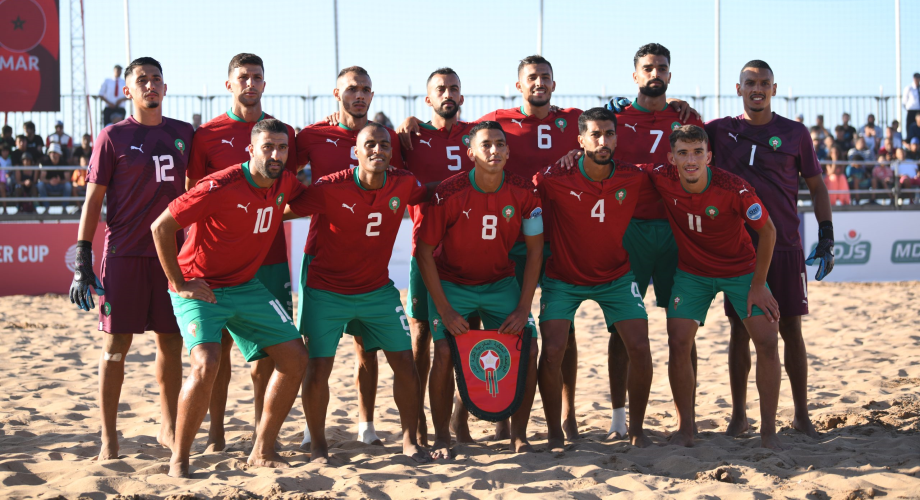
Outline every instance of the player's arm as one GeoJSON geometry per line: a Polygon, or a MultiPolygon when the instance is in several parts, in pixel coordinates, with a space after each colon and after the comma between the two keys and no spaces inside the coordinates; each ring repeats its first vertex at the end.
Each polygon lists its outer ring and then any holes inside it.
{"type": "Polygon", "coordinates": [[[688,102],[674,98],[667,99],[668,105],[677,111],[681,122],[686,122],[692,115],[697,119],[695,120],[701,121],[702,117],[699,112],[690,106],[688,102]]]}
{"type": "Polygon", "coordinates": [[[765,224],[755,229],[759,239],[756,251],[756,264],[747,302],[747,313],[750,318],[753,305],[757,305],[764,313],[767,318],[771,323],[779,320],[779,313],[778,304],[766,284],[767,275],[771,263],[776,237],[776,230],[771,218],[768,216],[765,224]]]}
{"type": "Polygon", "coordinates": [[[187,177],[185,183],[185,187],[186,191],[192,190],[191,189],[195,186],[196,186],[200,179],[187,177]]]}
{"type": "Polygon", "coordinates": [[[527,324],[533,298],[538,281],[543,259],[543,252],[544,240],[541,227],[540,233],[535,235],[529,235],[525,233],[526,259],[520,300],[515,310],[505,320],[499,328],[499,333],[517,334],[522,331],[527,324]]]}
{"type": "Polygon", "coordinates": [[[321,183],[310,186],[302,186],[297,180],[294,186],[290,201],[286,205],[283,214],[283,221],[313,215],[324,212],[325,205],[324,188],[325,184],[321,183]]]}
{"type": "Polygon", "coordinates": [[[92,243],[98,224],[107,186],[86,182],[87,189],[78,230],[78,240],[76,248],[75,271],[74,278],[70,290],[71,302],[76,304],[82,309],[88,311],[95,307],[92,295],[93,287],[99,296],[105,293],[99,278],[94,275],[93,264],[92,243]]]}
{"type": "Polygon", "coordinates": [[[176,233],[183,228],[167,208],[156,220],[151,226],[152,234],[159,260],[169,282],[180,296],[187,299],[194,299],[212,303],[216,303],[216,297],[205,281],[198,279],[185,280],[178,262],[178,251],[176,243],[176,233]]]}
{"type": "Polygon", "coordinates": [[[469,331],[469,323],[453,309],[446,297],[442,287],[433,254],[435,247],[425,242],[420,238],[417,243],[416,250],[416,257],[422,278],[437,310],[442,320],[444,329],[452,335],[459,335],[469,331]]]}
{"type": "Polygon", "coordinates": [[[403,121],[396,129],[396,132],[399,138],[401,146],[405,149],[409,150],[413,150],[413,147],[411,143],[411,135],[415,134],[416,136],[420,135],[419,128],[420,120],[414,116],[410,116],[403,121]]]}

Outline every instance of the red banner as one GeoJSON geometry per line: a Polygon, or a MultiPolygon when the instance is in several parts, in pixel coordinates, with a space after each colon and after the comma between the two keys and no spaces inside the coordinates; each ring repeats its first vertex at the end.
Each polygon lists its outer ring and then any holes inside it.
{"type": "Polygon", "coordinates": [[[0,111],[60,111],[60,62],[59,15],[58,0],[0,0],[0,90],[0,111]]]}
{"type": "Polygon", "coordinates": [[[524,393],[529,363],[531,332],[528,328],[520,335],[499,334],[497,330],[472,330],[459,336],[445,335],[451,348],[458,390],[467,409],[478,418],[494,422],[510,417],[519,407],[524,393]]]}
{"type": "MultiPolygon", "coordinates": [[[[48,224],[36,222],[21,224],[0,224],[0,296],[15,295],[38,295],[46,293],[68,294],[73,277],[78,225],[71,223],[48,224]]],[[[94,269],[99,277],[104,241],[104,223],[100,223],[94,236],[94,269]]]]}

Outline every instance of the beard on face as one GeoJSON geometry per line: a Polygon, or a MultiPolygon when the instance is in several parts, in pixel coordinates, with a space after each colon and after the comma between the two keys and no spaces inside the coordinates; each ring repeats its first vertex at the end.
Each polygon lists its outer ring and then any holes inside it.
{"type": "Polygon", "coordinates": [[[160,103],[156,101],[145,101],[144,106],[148,109],[154,109],[159,107],[160,103]]]}
{"type": "Polygon", "coordinates": [[[665,94],[667,90],[667,84],[662,80],[658,79],[654,79],[647,82],[645,86],[639,87],[639,92],[644,95],[650,97],[657,97],[661,96],[665,94]],[[657,88],[649,86],[654,82],[657,82],[661,84],[661,86],[657,88]]]}
{"type": "Polygon", "coordinates": [[[586,156],[590,159],[595,163],[601,165],[605,165],[610,164],[613,160],[612,151],[608,148],[604,147],[593,151],[585,151],[586,156]],[[603,160],[598,160],[597,157],[598,153],[602,151],[608,151],[608,157],[603,160]]]}
{"type": "Polygon", "coordinates": [[[452,100],[445,100],[439,107],[435,109],[436,114],[445,119],[451,119],[455,117],[460,110],[460,107],[452,100]],[[443,106],[445,102],[449,102],[454,104],[453,108],[449,110],[444,110],[443,106]]]}
{"type": "Polygon", "coordinates": [[[276,179],[280,178],[284,170],[284,164],[278,161],[269,159],[265,161],[255,160],[252,161],[256,162],[257,171],[265,177],[271,179],[276,179]],[[271,166],[278,166],[280,167],[277,173],[272,173],[270,169],[271,166]]]}
{"type": "MultiPolygon", "coordinates": [[[[357,119],[363,118],[367,116],[367,111],[360,113],[356,112],[352,109],[352,105],[346,105],[345,108],[345,112],[347,113],[354,118],[359,118],[357,119]]],[[[370,109],[368,105],[365,109],[365,110],[370,109]]]]}
{"type": "Polygon", "coordinates": [[[528,103],[536,107],[544,106],[550,103],[551,96],[547,96],[541,99],[532,95],[527,98],[528,103]]]}

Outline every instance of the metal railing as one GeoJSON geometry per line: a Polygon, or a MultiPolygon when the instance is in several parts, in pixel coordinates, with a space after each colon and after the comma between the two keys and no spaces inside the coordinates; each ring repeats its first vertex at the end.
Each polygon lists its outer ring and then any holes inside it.
{"type": "MultiPolygon", "coordinates": [[[[832,205],[832,209],[841,211],[882,209],[887,210],[920,210],[920,188],[906,188],[901,186],[900,177],[904,175],[892,169],[891,179],[891,189],[868,189],[827,190],[830,195],[857,195],[856,199],[851,199],[851,205],[832,205]],[[870,200],[875,200],[877,196],[888,203],[880,205],[872,205],[870,200]],[[857,196],[869,194],[868,198],[857,196]],[[910,204],[903,203],[910,199],[910,204]],[[868,203],[858,203],[864,200],[868,203]]],[[[874,168],[881,165],[890,165],[902,163],[898,160],[857,161],[835,160],[820,160],[819,163],[824,167],[839,165],[846,167],[852,165],[868,167],[865,173],[865,178],[871,182],[874,168]]],[[[798,194],[798,204],[800,208],[806,207],[811,208],[811,198],[809,189],[799,189],[798,194]]]]}

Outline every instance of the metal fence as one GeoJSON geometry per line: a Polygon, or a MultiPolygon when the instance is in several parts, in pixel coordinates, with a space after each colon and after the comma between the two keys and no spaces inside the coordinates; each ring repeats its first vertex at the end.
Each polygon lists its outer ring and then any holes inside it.
{"type": "MultiPolygon", "coordinates": [[[[869,114],[875,114],[877,126],[885,126],[899,116],[898,102],[893,96],[776,96],[773,100],[773,110],[781,115],[792,118],[801,113],[806,125],[813,125],[818,114],[825,115],[825,126],[830,129],[839,124],[843,113],[849,112],[852,126],[858,127],[865,124],[869,114]]],[[[98,96],[61,95],[61,112],[10,112],[5,114],[4,121],[13,127],[14,135],[21,133],[23,123],[30,120],[36,124],[37,134],[45,136],[53,132],[56,120],[64,121],[66,131],[77,142],[83,133],[97,134],[101,128],[104,105],[98,96]],[[88,100],[92,121],[92,130],[72,130],[71,104],[74,99],[88,100]]],[[[262,99],[264,111],[295,127],[303,127],[316,122],[338,110],[337,102],[331,95],[264,95],[262,99]]],[[[205,122],[228,110],[231,104],[231,95],[223,94],[212,96],[184,95],[168,95],[162,103],[165,116],[191,122],[196,114],[205,122]]],[[[381,94],[374,97],[370,111],[371,116],[382,110],[394,124],[398,124],[408,116],[428,117],[431,113],[424,101],[424,95],[416,94],[397,95],[381,94]]],[[[465,120],[472,121],[496,109],[515,107],[521,104],[520,94],[508,95],[467,95],[461,112],[465,120]]],[[[611,96],[589,95],[553,95],[553,103],[558,106],[585,109],[602,105],[608,101],[611,96]]],[[[674,96],[687,101],[707,120],[716,117],[716,98],[712,96],[674,96]]],[[[736,116],[743,112],[742,98],[735,96],[720,96],[718,100],[720,116],[736,116]]],[[[613,95],[634,96],[634,90],[613,95]]],[[[130,115],[131,107],[130,100],[127,104],[130,115]]],[[[906,132],[906,126],[901,126],[902,133],[906,132]]]]}

